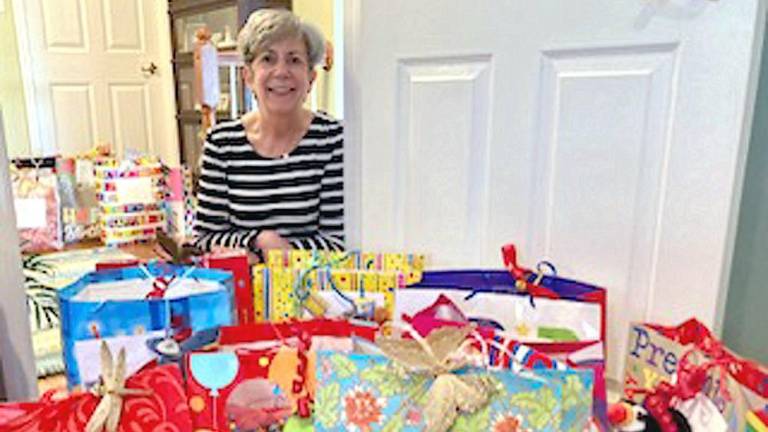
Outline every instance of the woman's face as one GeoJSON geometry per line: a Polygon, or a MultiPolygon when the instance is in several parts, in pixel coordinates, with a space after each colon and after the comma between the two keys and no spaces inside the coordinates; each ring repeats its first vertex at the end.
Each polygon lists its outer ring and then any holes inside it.
{"type": "Polygon", "coordinates": [[[310,89],[316,75],[314,70],[310,71],[308,65],[308,58],[306,46],[301,37],[285,39],[274,43],[256,57],[248,68],[244,68],[245,81],[254,92],[259,104],[259,109],[274,113],[290,113],[300,109],[310,89]]]}

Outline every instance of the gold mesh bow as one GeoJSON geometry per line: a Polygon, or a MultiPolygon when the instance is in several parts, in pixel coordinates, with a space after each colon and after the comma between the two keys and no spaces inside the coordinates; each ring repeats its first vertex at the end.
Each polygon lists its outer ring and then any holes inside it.
{"type": "Polygon", "coordinates": [[[87,423],[85,432],[101,432],[105,427],[107,432],[117,432],[122,409],[123,397],[131,395],[147,395],[151,392],[147,390],[125,388],[126,360],[125,348],[121,348],[115,365],[111,352],[106,342],[102,341],[101,348],[101,382],[92,391],[101,398],[94,412],[87,423]]]}
{"type": "Polygon", "coordinates": [[[457,375],[454,372],[468,365],[470,361],[462,348],[469,335],[473,330],[471,326],[459,327],[442,327],[432,332],[424,339],[377,338],[376,343],[389,358],[413,372],[428,374],[436,377],[429,388],[424,409],[426,425],[425,432],[444,432],[449,430],[460,413],[472,413],[486,405],[490,397],[497,389],[497,382],[488,374],[457,375]]]}

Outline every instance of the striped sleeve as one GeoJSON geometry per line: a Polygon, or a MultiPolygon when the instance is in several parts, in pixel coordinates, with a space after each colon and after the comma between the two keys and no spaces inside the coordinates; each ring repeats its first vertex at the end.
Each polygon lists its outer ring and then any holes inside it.
{"type": "MultiPolygon", "coordinates": [[[[333,141],[328,147],[330,158],[323,168],[323,174],[321,179],[319,205],[319,217],[318,230],[303,236],[288,238],[295,248],[306,249],[345,250],[344,225],[344,189],[343,160],[343,139],[333,141]]],[[[343,135],[343,127],[339,127],[335,132],[339,135],[343,135]]]]}
{"type": "Polygon", "coordinates": [[[249,248],[253,240],[260,231],[256,229],[237,229],[230,224],[229,201],[229,187],[226,170],[226,147],[216,140],[213,131],[206,137],[201,158],[201,168],[197,198],[198,202],[195,229],[196,236],[195,245],[203,251],[209,251],[215,246],[238,248],[249,248]]]}

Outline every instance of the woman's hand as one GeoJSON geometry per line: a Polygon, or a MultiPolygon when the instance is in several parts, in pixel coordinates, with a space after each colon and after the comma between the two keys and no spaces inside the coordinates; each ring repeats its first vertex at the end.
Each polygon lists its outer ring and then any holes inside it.
{"type": "Polygon", "coordinates": [[[278,249],[287,250],[292,249],[292,245],[284,238],[274,230],[264,230],[259,233],[255,239],[255,248],[263,250],[278,249]]]}
{"type": "Polygon", "coordinates": [[[174,257],[163,247],[159,243],[155,243],[152,248],[152,252],[157,259],[170,263],[174,261],[174,257]]]}

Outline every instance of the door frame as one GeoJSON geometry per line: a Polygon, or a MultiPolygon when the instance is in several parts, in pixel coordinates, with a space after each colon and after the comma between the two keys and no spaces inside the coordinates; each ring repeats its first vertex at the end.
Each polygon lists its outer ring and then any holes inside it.
{"type": "Polygon", "coordinates": [[[345,192],[344,196],[345,218],[345,236],[348,249],[359,249],[362,244],[361,220],[362,210],[362,127],[362,119],[361,88],[357,79],[359,72],[358,67],[360,55],[359,48],[362,32],[360,27],[362,2],[358,0],[343,0],[344,38],[343,60],[344,74],[343,83],[336,83],[344,86],[344,154],[345,192]]]}
{"type": "Polygon", "coordinates": [[[11,0],[14,23],[16,31],[20,69],[24,93],[25,105],[27,116],[27,125],[30,143],[30,154],[36,156],[43,155],[46,151],[50,151],[53,149],[46,148],[43,143],[41,131],[41,125],[38,106],[35,102],[37,100],[33,77],[34,65],[33,57],[31,53],[31,48],[34,36],[29,32],[27,4],[29,0],[11,0]]]}
{"type": "MultiPolygon", "coordinates": [[[[362,203],[363,188],[361,184],[362,172],[362,109],[361,87],[359,80],[359,62],[363,57],[360,46],[363,35],[361,27],[361,2],[354,0],[344,0],[344,58],[345,75],[344,84],[345,128],[345,221],[348,248],[357,248],[361,246],[364,235],[361,231],[362,203]]],[[[729,209],[728,222],[722,259],[719,285],[716,308],[712,327],[716,335],[721,336],[722,332],[730,279],[744,178],[759,78],[762,48],[766,31],[768,1],[759,0],[758,5],[751,63],[742,124],[738,146],[737,164],[729,209]]]]}
{"type": "Polygon", "coordinates": [[[758,2],[755,30],[753,37],[753,47],[743,119],[738,146],[738,155],[735,170],[734,187],[731,194],[731,203],[729,207],[728,224],[725,239],[725,249],[722,261],[722,268],[713,326],[713,330],[718,337],[722,338],[728,294],[731,287],[729,286],[738,228],[740,208],[742,200],[746,168],[746,162],[748,156],[758,88],[761,72],[768,74],[768,70],[761,71],[761,60],[768,22],[768,2],[762,0],[758,2]]]}

